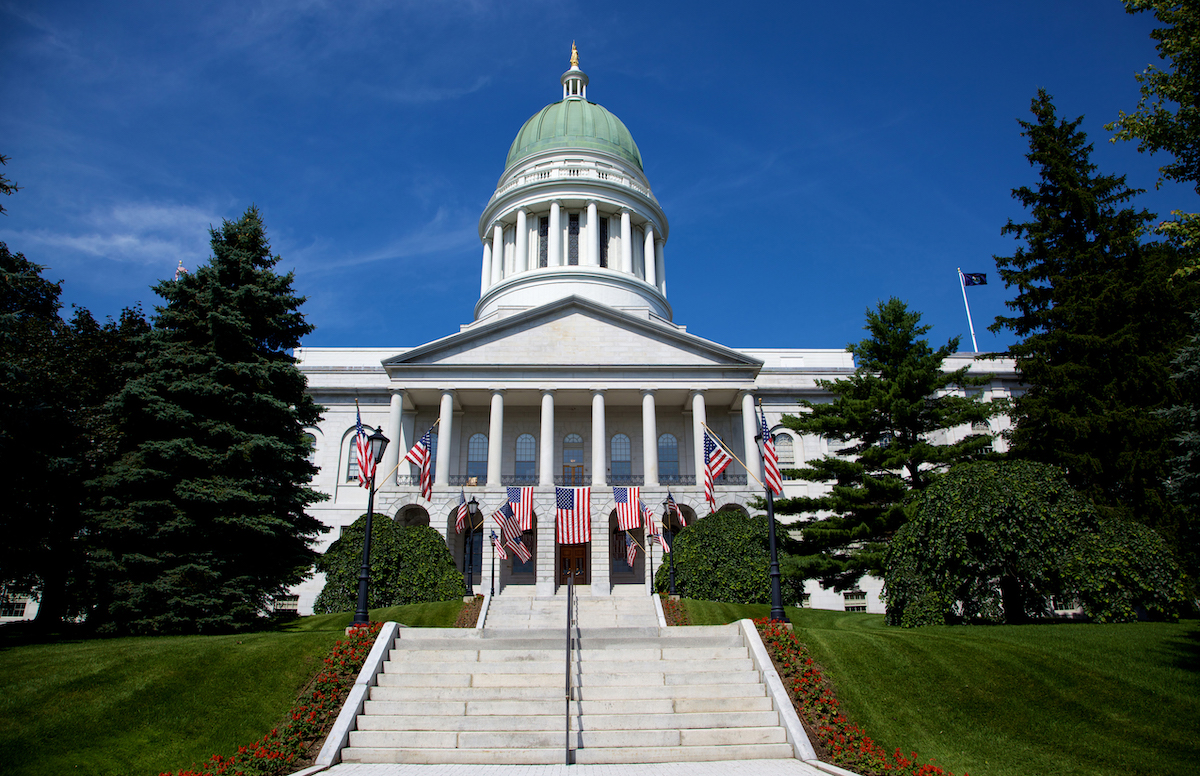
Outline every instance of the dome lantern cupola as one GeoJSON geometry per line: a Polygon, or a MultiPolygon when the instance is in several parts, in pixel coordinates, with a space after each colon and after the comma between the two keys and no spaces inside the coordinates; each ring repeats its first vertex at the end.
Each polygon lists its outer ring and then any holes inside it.
{"type": "Polygon", "coordinates": [[[673,314],[667,301],[663,253],[669,223],[646,180],[639,150],[624,123],[605,108],[587,100],[588,77],[579,67],[578,50],[573,42],[569,69],[561,75],[562,99],[543,108],[526,121],[512,143],[497,188],[480,217],[479,233],[483,248],[480,297],[474,312],[477,321],[509,314],[573,295],[668,322],[673,314]]]}

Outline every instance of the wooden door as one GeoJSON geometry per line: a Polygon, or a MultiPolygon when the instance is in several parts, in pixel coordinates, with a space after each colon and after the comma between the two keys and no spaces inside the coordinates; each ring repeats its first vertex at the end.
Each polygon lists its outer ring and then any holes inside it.
{"type": "Polygon", "coordinates": [[[590,544],[578,544],[574,545],[559,545],[560,562],[559,583],[566,584],[570,575],[573,571],[575,577],[574,581],[576,585],[590,584],[590,573],[589,552],[590,544]]]}

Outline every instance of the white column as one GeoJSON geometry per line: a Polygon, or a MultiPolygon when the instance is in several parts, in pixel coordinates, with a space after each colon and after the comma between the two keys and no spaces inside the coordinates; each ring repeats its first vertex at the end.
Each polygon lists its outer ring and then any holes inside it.
{"type": "Polygon", "coordinates": [[[500,223],[496,223],[493,228],[492,251],[493,258],[492,263],[492,284],[494,285],[500,282],[504,275],[504,226],[500,223]]]}
{"type": "Polygon", "coordinates": [[[543,390],[541,400],[541,435],[540,440],[539,483],[541,487],[554,486],[554,390],[543,390]]]}
{"type": "Polygon", "coordinates": [[[527,209],[521,208],[517,212],[515,243],[515,264],[514,269],[516,273],[525,272],[528,268],[528,257],[529,253],[528,238],[527,209]]]}
{"type": "Polygon", "coordinates": [[[606,475],[607,469],[605,408],[604,393],[603,389],[594,389],[592,393],[592,488],[602,488],[607,484],[606,475]]]}
{"type": "Polygon", "coordinates": [[[632,273],[633,269],[633,252],[632,235],[631,212],[624,208],[621,212],[621,263],[620,270],[627,273],[632,273]]]}
{"type": "MultiPolygon", "coordinates": [[[[415,439],[414,434],[415,430],[416,412],[402,413],[400,427],[400,432],[396,442],[398,448],[398,452],[401,456],[407,453],[415,439]]],[[[413,468],[411,464],[401,464],[396,476],[410,476],[413,468]]]]}
{"type": "Polygon", "coordinates": [[[403,443],[401,425],[403,397],[403,390],[398,388],[389,389],[391,394],[388,418],[385,435],[389,437],[390,441],[380,465],[381,470],[379,474],[385,477],[385,481],[377,483],[381,488],[385,485],[394,485],[396,481],[394,472],[402,454],[407,452],[407,448],[401,449],[403,443]]]}
{"type": "Polygon", "coordinates": [[[481,275],[481,285],[480,292],[482,296],[490,286],[491,276],[492,252],[490,243],[484,240],[481,275]]]}
{"type": "Polygon", "coordinates": [[[693,391],[690,396],[691,400],[693,419],[693,438],[696,484],[699,486],[703,484],[704,456],[704,445],[703,441],[705,430],[703,425],[706,421],[706,409],[703,391],[693,391]]]}
{"type": "Polygon", "coordinates": [[[658,239],[655,243],[655,262],[657,279],[660,292],[665,296],[666,292],[665,267],[664,258],[664,240],[658,239]]]}
{"type": "Polygon", "coordinates": [[[504,389],[496,389],[492,391],[488,447],[487,480],[488,486],[497,486],[501,485],[503,439],[504,389]]]}
{"type": "Polygon", "coordinates": [[[548,267],[554,267],[563,265],[563,259],[561,225],[561,208],[559,202],[553,201],[550,206],[548,245],[548,267]]]}
{"type": "Polygon", "coordinates": [[[586,263],[590,266],[599,266],[600,252],[600,233],[596,202],[590,200],[587,204],[587,239],[588,247],[586,263]]]}
{"type": "Polygon", "coordinates": [[[447,389],[442,392],[440,404],[439,422],[437,430],[438,438],[438,445],[436,461],[435,485],[443,487],[448,486],[449,480],[453,433],[454,393],[453,389],[447,389]]]}
{"type": "Polygon", "coordinates": [[[761,455],[758,451],[755,437],[758,430],[758,424],[753,395],[748,392],[742,394],[742,417],[744,444],[744,459],[747,466],[748,474],[752,475],[746,484],[751,487],[756,487],[754,480],[755,476],[761,481],[763,477],[761,455]]]}
{"type": "Polygon", "coordinates": [[[643,389],[642,394],[643,455],[644,487],[654,487],[658,485],[658,472],[656,412],[654,389],[643,389]]]}
{"type": "Polygon", "coordinates": [[[645,274],[644,280],[651,285],[657,287],[657,262],[654,250],[655,241],[653,227],[648,223],[646,229],[646,233],[644,266],[645,274]]]}

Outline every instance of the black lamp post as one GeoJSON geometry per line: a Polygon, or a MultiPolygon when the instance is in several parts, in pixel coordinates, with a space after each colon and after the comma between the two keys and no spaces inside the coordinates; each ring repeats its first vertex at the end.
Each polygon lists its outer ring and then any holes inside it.
{"type": "MultiPolygon", "coordinates": [[[[781,591],[781,574],[779,569],[774,515],[773,510],[773,490],[769,487],[765,487],[767,499],[767,513],[769,528],[770,573],[771,583],[771,602],[770,621],[775,622],[789,622],[783,607],[781,591]]],[[[764,442],[761,432],[755,436],[755,440],[759,443],[761,456],[761,449],[764,442]]],[[[765,461],[765,456],[761,459],[765,461]]]]}
{"type": "Polygon", "coordinates": [[[373,516],[373,501],[375,493],[375,470],[382,459],[384,451],[389,441],[382,431],[380,426],[368,439],[370,453],[374,461],[369,487],[368,507],[362,565],[360,570],[357,608],[351,627],[366,627],[369,622],[368,607],[369,565],[373,516]]]}
{"type": "Polygon", "coordinates": [[[669,582],[669,595],[673,596],[676,595],[675,582],[675,570],[673,546],[674,532],[671,528],[672,527],[671,516],[669,501],[663,501],[666,527],[664,532],[670,531],[670,542],[667,543],[672,551],[668,553],[670,557],[669,582]]]}
{"type": "Polygon", "coordinates": [[[477,500],[474,496],[467,504],[468,508],[468,535],[464,547],[464,583],[466,595],[473,595],[473,534],[475,521],[480,513],[477,500]]]}

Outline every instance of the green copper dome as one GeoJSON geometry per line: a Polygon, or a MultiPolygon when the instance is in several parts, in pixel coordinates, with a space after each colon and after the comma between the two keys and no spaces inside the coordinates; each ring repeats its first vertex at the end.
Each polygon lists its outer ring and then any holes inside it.
{"type": "Polygon", "coordinates": [[[624,159],[642,169],[640,153],[630,133],[622,121],[602,106],[577,98],[568,98],[547,106],[529,119],[518,133],[510,148],[506,162],[506,170],[526,157],[551,149],[588,149],[606,152],[624,159]]]}

